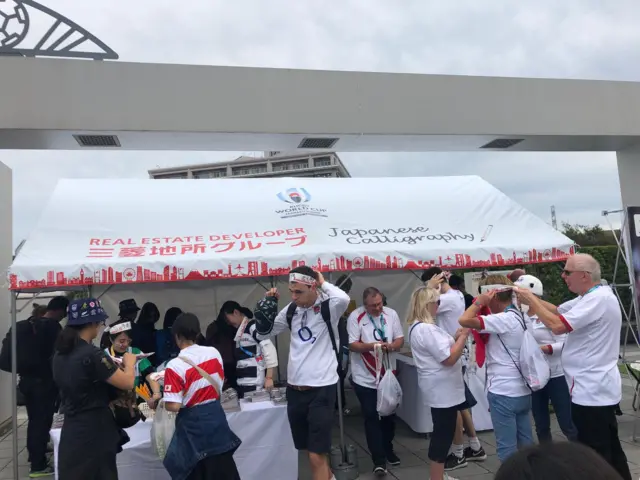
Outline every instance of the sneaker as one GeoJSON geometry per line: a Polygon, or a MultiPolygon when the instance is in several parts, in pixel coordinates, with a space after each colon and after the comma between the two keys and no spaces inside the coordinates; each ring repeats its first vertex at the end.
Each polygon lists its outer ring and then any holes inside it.
{"type": "Polygon", "coordinates": [[[470,447],[466,447],[464,451],[464,456],[467,461],[477,462],[481,462],[487,459],[486,453],[482,447],[478,450],[474,450],[470,447]]]}
{"type": "Polygon", "coordinates": [[[449,454],[445,462],[445,471],[450,471],[455,470],[461,468],[467,467],[467,461],[465,457],[460,458],[453,454],[449,454]]]}
{"type": "Polygon", "coordinates": [[[375,476],[384,476],[388,474],[387,469],[383,466],[375,466],[373,470],[374,477],[375,476]]]}
{"type": "Polygon", "coordinates": [[[444,475],[443,480],[458,480],[457,478],[449,476],[447,473],[444,473],[444,475]]]}
{"type": "Polygon", "coordinates": [[[29,474],[29,478],[43,478],[52,476],[56,473],[55,472],[54,468],[50,465],[45,468],[46,469],[41,470],[37,470],[37,471],[32,469],[29,474]]]}
{"type": "Polygon", "coordinates": [[[386,455],[387,461],[388,464],[392,466],[399,466],[401,462],[398,456],[392,451],[386,455]]]}

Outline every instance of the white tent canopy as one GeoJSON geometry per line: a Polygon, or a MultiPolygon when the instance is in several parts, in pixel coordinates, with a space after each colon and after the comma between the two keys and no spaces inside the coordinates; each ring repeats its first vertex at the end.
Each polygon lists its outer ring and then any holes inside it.
{"type": "MultiPolygon", "coordinates": [[[[377,286],[387,297],[388,303],[403,319],[411,293],[420,283],[418,270],[434,265],[450,268],[495,267],[505,271],[514,265],[562,260],[573,251],[573,242],[477,176],[421,178],[292,178],[196,180],[60,180],[40,221],[10,268],[11,289],[22,291],[73,289],[90,285],[113,319],[118,314],[118,302],[127,298],[156,303],[161,313],[174,306],[198,315],[205,329],[226,300],[233,300],[252,308],[269,286],[278,286],[286,302],[286,273],[292,266],[306,264],[321,269],[328,280],[336,282],[340,271],[353,271],[351,297],[357,300],[367,286],[377,286]]],[[[280,365],[286,365],[289,343],[284,332],[278,346],[280,365]]]]}
{"type": "Polygon", "coordinates": [[[128,285],[218,279],[238,279],[282,275],[296,265],[306,264],[325,271],[417,270],[436,265],[448,268],[498,267],[561,260],[573,252],[573,242],[477,176],[414,178],[287,178],[200,180],[60,180],[38,224],[10,268],[10,285],[13,290],[59,289],[87,285],[128,285]]]}

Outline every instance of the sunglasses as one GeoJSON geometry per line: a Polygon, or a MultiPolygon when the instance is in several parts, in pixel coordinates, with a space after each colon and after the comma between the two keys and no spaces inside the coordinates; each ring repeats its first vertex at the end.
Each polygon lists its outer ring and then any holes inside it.
{"type": "Polygon", "coordinates": [[[585,271],[573,271],[565,269],[562,272],[563,275],[568,276],[574,273],[585,273],[590,274],[593,272],[585,271]]]}
{"type": "Polygon", "coordinates": [[[439,299],[435,302],[430,302],[436,304],[438,306],[440,306],[441,302],[439,299]]]}

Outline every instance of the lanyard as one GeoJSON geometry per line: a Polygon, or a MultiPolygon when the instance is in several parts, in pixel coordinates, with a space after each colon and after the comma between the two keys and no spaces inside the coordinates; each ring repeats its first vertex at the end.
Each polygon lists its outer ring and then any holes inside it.
{"type": "Polygon", "coordinates": [[[581,296],[583,297],[594,291],[603,285],[598,284],[600,285],[595,285],[592,287],[583,295],[581,296]]]}
{"type": "Polygon", "coordinates": [[[239,339],[237,346],[240,350],[250,358],[252,358],[256,355],[247,350],[242,346],[240,344],[241,339],[240,341],[239,339]]]}
{"type": "Polygon", "coordinates": [[[374,328],[374,332],[377,332],[380,337],[380,341],[381,341],[386,338],[385,337],[385,325],[384,314],[381,314],[380,319],[380,327],[377,326],[373,317],[370,313],[368,316],[374,328]]]}
{"type": "MultiPolygon", "coordinates": [[[[118,355],[114,350],[113,346],[111,346],[110,349],[110,355],[115,358],[120,358],[123,354],[118,355]]],[[[129,348],[127,348],[127,352],[131,353],[129,348]]]]}

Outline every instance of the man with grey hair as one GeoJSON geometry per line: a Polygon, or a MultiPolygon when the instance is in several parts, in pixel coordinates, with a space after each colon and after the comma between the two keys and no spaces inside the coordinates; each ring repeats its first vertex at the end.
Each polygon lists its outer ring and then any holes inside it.
{"type": "Polygon", "coordinates": [[[529,311],[556,334],[568,333],[561,356],[565,376],[570,387],[572,404],[572,419],[578,431],[578,441],[594,449],[614,467],[624,480],[632,480],[626,456],[619,440],[616,410],[622,398],[621,377],[617,367],[619,355],[622,318],[619,302],[610,287],[601,285],[601,266],[592,256],[585,254],[575,254],[567,260],[562,276],[567,286],[577,297],[557,307],[536,297],[530,291],[518,290],[518,296],[521,302],[530,306],[529,311]]]}

